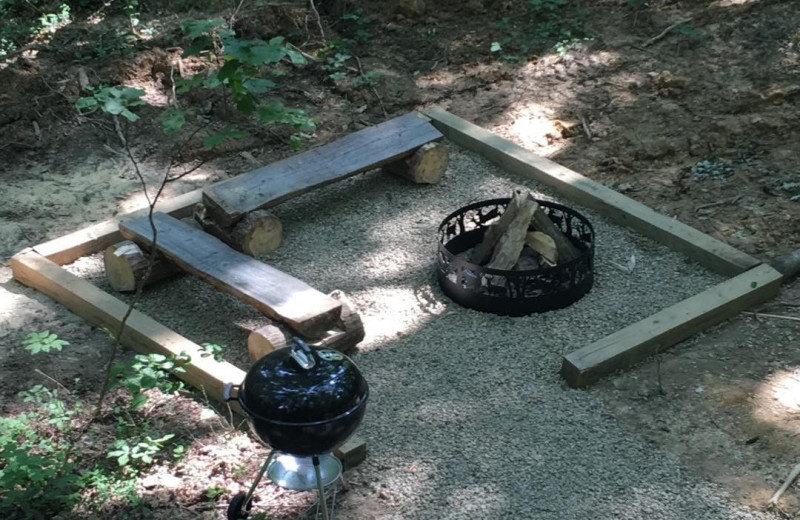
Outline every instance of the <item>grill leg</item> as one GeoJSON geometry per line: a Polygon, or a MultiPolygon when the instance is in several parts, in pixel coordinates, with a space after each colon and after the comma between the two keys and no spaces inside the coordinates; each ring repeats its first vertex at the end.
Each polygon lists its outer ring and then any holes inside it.
{"type": "Polygon", "coordinates": [[[256,488],[265,473],[273,458],[276,452],[275,450],[271,450],[266,460],[260,469],[255,480],[251,486],[249,490],[243,503],[247,504],[251,501],[256,488]]]}
{"type": "Polygon", "coordinates": [[[324,484],[321,477],[320,464],[319,457],[315,455],[312,459],[314,467],[319,497],[319,501],[322,512],[322,516],[323,520],[329,520],[327,508],[327,503],[325,493],[324,484]]]}

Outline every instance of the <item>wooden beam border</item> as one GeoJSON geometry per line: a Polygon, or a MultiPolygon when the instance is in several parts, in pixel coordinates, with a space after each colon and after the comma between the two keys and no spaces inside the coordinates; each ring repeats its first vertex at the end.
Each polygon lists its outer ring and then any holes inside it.
{"type": "MultiPolygon", "coordinates": [[[[128,304],[101,290],[91,283],[70,273],[52,261],[32,249],[26,249],[11,258],[12,273],[16,280],[47,295],[90,323],[116,334],[128,309],[128,304]]],[[[226,383],[241,383],[246,373],[228,362],[219,362],[210,357],[204,357],[200,346],[137,310],[133,310],[127,321],[120,339],[122,344],[138,352],[179,356],[188,355],[192,361],[185,366],[185,372],[177,375],[184,381],[202,391],[212,399],[222,401],[222,389],[226,383]]],[[[232,402],[232,408],[241,413],[236,404],[232,402]]]]}
{"type": "Polygon", "coordinates": [[[712,287],[588,345],[564,356],[562,361],[561,374],[571,387],[584,387],[618,370],[629,367],[665,350],[691,336],[731,317],[749,307],[774,297],[778,292],[784,276],[768,265],[762,264],[748,271],[712,287]]]}
{"type": "Polygon", "coordinates": [[[692,227],[663,215],[644,205],[550,160],[540,156],[438,107],[434,107],[424,112],[447,139],[486,158],[507,172],[537,181],[576,203],[596,211],[617,224],[635,231],[695,260],[709,270],[732,278],[565,356],[562,361],[561,375],[572,388],[586,386],[613,372],[627,368],[678,343],[694,334],[735,315],[746,308],[775,296],[784,277],[778,271],[754,258],[692,227]]]}
{"type": "Polygon", "coordinates": [[[760,261],[692,227],[659,213],[644,205],[550,160],[544,158],[514,143],[439,108],[432,108],[424,112],[435,126],[451,141],[483,156],[506,171],[534,180],[551,188],[568,199],[597,212],[622,226],[633,230],[693,259],[711,271],[727,276],[735,276],[757,265],[760,261]]]}
{"type": "MultiPolygon", "coordinates": [[[[586,386],[610,373],[630,366],[738,313],[742,310],[774,296],[783,278],[780,273],[749,256],[693,228],[658,213],[648,207],[441,109],[433,108],[424,113],[446,138],[457,144],[482,155],[510,173],[533,179],[552,188],[567,198],[595,210],[624,227],[630,228],[694,259],[710,270],[733,278],[565,356],[561,372],[571,387],[586,386]]],[[[120,221],[142,211],[105,221],[25,250],[12,257],[11,265],[15,279],[49,296],[94,325],[116,330],[128,305],[60,267],[83,256],[93,254],[122,239],[118,226],[120,221]]],[[[141,313],[134,310],[123,334],[122,344],[137,351],[179,355],[184,352],[192,356],[193,363],[181,379],[205,391],[211,398],[222,400],[221,388],[228,382],[241,382],[244,372],[228,363],[200,357],[199,346],[141,313]]],[[[179,218],[190,215],[195,204],[201,201],[202,188],[160,203],[156,208],[179,218]]]]}

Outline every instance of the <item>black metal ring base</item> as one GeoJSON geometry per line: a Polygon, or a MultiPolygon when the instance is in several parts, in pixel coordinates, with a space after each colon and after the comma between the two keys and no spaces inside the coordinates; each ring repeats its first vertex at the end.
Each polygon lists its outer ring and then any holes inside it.
{"type": "Polygon", "coordinates": [[[520,316],[562,308],[574,303],[591,290],[593,282],[594,233],[591,223],[581,214],[567,207],[553,202],[538,200],[540,207],[561,231],[583,252],[578,258],[554,266],[525,271],[492,269],[468,262],[459,255],[480,243],[486,230],[496,218],[504,212],[510,200],[505,198],[475,203],[461,208],[445,218],[439,227],[439,240],[437,260],[437,278],[444,292],[452,299],[463,306],[500,315],[520,316]]]}

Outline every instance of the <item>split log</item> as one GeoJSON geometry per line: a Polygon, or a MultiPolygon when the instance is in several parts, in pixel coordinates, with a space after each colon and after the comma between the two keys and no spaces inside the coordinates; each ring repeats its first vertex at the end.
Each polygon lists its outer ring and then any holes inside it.
{"type": "Polygon", "coordinates": [[[539,231],[534,231],[532,232],[528,232],[525,239],[525,244],[542,257],[546,263],[552,266],[557,264],[558,260],[558,251],[555,241],[551,236],[539,231]]]}
{"type": "Polygon", "coordinates": [[[218,238],[235,249],[251,256],[259,256],[276,250],[282,244],[282,223],[277,217],[265,210],[253,211],[237,222],[229,229],[222,226],[212,219],[203,204],[197,204],[194,209],[194,218],[200,225],[204,231],[218,238]]]}
{"type": "Polygon", "coordinates": [[[439,182],[443,176],[447,168],[449,161],[449,153],[446,147],[438,143],[432,142],[424,145],[419,148],[409,157],[386,165],[385,169],[391,173],[405,178],[417,183],[435,184],[439,182]]]}
{"type": "MultiPolygon", "coordinates": [[[[340,317],[336,324],[336,328],[326,332],[323,337],[315,340],[301,336],[306,341],[314,346],[334,349],[346,353],[353,351],[357,345],[362,341],[365,335],[363,324],[358,313],[354,310],[350,301],[343,292],[336,290],[329,295],[342,303],[342,309],[340,317]]],[[[269,324],[251,332],[247,340],[248,351],[252,360],[256,361],[274,350],[290,345],[292,336],[297,335],[288,329],[275,324],[269,324]]]]}
{"type": "MultiPolygon", "coordinates": [[[[119,292],[128,292],[136,290],[136,283],[147,273],[148,257],[134,242],[126,240],[108,247],[104,252],[104,262],[106,277],[111,287],[119,292]]],[[[180,272],[180,268],[160,255],[158,255],[148,277],[144,282],[145,286],[174,275],[180,272]]]]}
{"type": "Polygon", "coordinates": [[[532,217],[539,207],[538,203],[529,197],[523,197],[518,206],[514,216],[501,236],[493,250],[492,258],[488,264],[489,268],[494,269],[509,270],[518,262],[520,255],[525,244],[526,238],[532,217]]]}
{"type": "Polygon", "coordinates": [[[566,236],[544,212],[540,209],[534,212],[531,224],[534,230],[540,231],[549,236],[554,240],[558,253],[558,257],[562,263],[570,261],[580,256],[581,252],[574,244],[569,237],[566,236]]]}
{"type": "Polygon", "coordinates": [[[475,264],[482,265],[490,258],[497,243],[514,218],[518,210],[524,203],[528,196],[527,192],[520,189],[515,189],[513,195],[504,212],[496,222],[487,228],[485,232],[482,240],[474,249],[470,261],[475,264]]]}

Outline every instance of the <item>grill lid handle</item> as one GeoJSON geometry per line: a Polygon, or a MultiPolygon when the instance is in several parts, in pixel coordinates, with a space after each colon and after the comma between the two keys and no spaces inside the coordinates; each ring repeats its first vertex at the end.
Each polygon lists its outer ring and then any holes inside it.
{"type": "Polygon", "coordinates": [[[316,362],[314,357],[312,348],[304,341],[296,337],[293,338],[295,345],[292,346],[291,356],[303,370],[309,370],[315,366],[316,362]]]}

